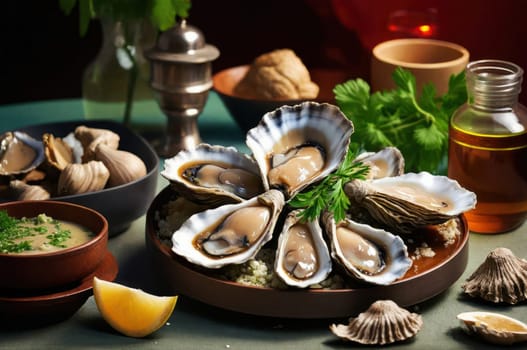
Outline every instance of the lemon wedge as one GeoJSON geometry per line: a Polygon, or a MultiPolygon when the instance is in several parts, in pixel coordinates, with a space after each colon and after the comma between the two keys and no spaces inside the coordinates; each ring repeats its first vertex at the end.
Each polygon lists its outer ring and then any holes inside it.
{"type": "Polygon", "coordinates": [[[93,292],[95,301],[98,309],[102,316],[110,326],[119,332],[127,336],[140,338],[148,335],[154,332],[163,326],[172,314],[176,304],[177,296],[158,296],[147,293],[139,289],[131,288],[118,283],[106,281],[94,277],[93,282],[93,292]]]}

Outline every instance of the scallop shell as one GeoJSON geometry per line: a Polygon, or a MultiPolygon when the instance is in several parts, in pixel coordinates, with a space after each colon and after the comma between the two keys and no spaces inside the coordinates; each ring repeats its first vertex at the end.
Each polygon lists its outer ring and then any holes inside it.
{"type": "Polygon", "coordinates": [[[305,288],[323,281],[328,276],[332,269],[331,257],[318,220],[303,223],[300,219],[299,214],[301,210],[294,210],[288,214],[279,237],[276,251],[275,266],[274,265],[275,272],[280,279],[288,285],[301,288],[305,288]],[[295,227],[299,227],[296,232],[291,229],[295,227]]]}
{"type": "Polygon", "coordinates": [[[26,173],[38,167],[45,160],[43,143],[40,141],[35,139],[28,134],[23,132],[15,131],[13,132],[9,131],[0,135],[0,175],[16,175],[26,173]],[[24,164],[20,164],[13,169],[11,167],[11,160],[17,159],[18,162],[23,156],[27,156],[27,162],[24,164]]]}
{"type": "Polygon", "coordinates": [[[527,300],[527,261],[516,257],[509,248],[499,247],[490,252],[483,263],[472,274],[462,286],[463,291],[467,294],[473,297],[479,297],[485,300],[495,303],[502,303],[515,304],[527,300]]]}
{"type": "Polygon", "coordinates": [[[492,344],[505,345],[510,345],[519,342],[527,341],[527,324],[524,323],[511,317],[496,313],[479,311],[475,311],[471,312],[465,312],[457,315],[458,320],[460,320],[461,328],[470,335],[475,335],[492,344]]]}
{"type": "Polygon", "coordinates": [[[419,172],[365,181],[361,180],[353,180],[345,185],[345,192],[359,207],[363,207],[378,222],[390,229],[402,234],[406,234],[414,232],[416,228],[443,223],[475,207],[476,203],[476,195],[460,186],[458,182],[445,176],[433,175],[427,172],[419,172]]]}
{"type": "MultiPolygon", "coordinates": [[[[283,191],[287,200],[309,185],[322,179],[337,168],[346,156],[351,135],[353,131],[353,125],[336,106],[327,103],[305,102],[294,106],[284,106],[265,114],[257,126],[248,131],[246,138],[246,143],[253,153],[254,158],[258,164],[265,189],[276,187],[283,191]],[[313,174],[299,176],[289,185],[279,186],[270,184],[269,175],[272,168],[271,160],[274,156],[281,155],[298,147],[309,145],[321,148],[324,162],[321,169],[308,170],[313,174]]],[[[299,172],[305,173],[306,167],[299,172]]]]}
{"type": "Polygon", "coordinates": [[[370,170],[367,176],[367,179],[376,179],[386,177],[398,176],[403,174],[405,165],[404,158],[399,149],[395,147],[386,147],[376,152],[365,152],[360,154],[355,158],[354,162],[362,162],[362,163],[370,166],[370,170]]]}
{"type": "Polygon", "coordinates": [[[383,345],[405,340],[415,336],[421,328],[423,323],[422,318],[419,314],[411,313],[405,309],[400,307],[394,302],[390,300],[378,300],[371,305],[365,312],[361,313],[355,318],[350,318],[348,325],[340,324],[341,325],[334,324],[330,325],[330,330],[336,335],[342,339],[370,345],[383,345]]]}
{"type": "Polygon", "coordinates": [[[325,226],[326,234],[330,237],[331,245],[331,254],[334,259],[343,266],[346,272],[351,276],[358,280],[373,284],[383,285],[387,285],[404,276],[411,266],[413,261],[408,257],[407,248],[403,241],[400,237],[381,229],[374,228],[366,224],[359,224],[347,218],[336,224],[331,214],[325,213],[322,219],[325,226]],[[362,238],[358,245],[354,261],[349,260],[350,252],[349,248],[344,248],[338,238],[337,228],[341,226],[345,227],[362,238]],[[374,271],[373,266],[377,266],[374,271]]]}
{"type": "Polygon", "coordinates": [[[166,178],[177,191],[187,198],[200,203],[223,202],[239,202],[253,197],[264,192],[258,167],[254,160],[249,156],[238,151],[233,147],[214,146],[207,144],[200,144],[196,148],[188,150],[183,150],[170,159],[165,160],[164,169],[160,174],[166,178]],[[252,190],[246,185],[234,187],[228,183],[216,186],[204,186],[197,183],[193,182],[184,176],[185,170],[192,167],[204,165],[202,164],[210,164],[221,165],[226,168],[244,170],[250,174],[254,174],[254,179],[258,181],[252,190]]]}
{"type": "Polygon", "coordinates": [[[208,268],[218,268],[230,264],[240,264],[254,257],[265,243],[271,240],[276,222],[285,202],[283,194],[277,190],[270,190],[258,196],[246,201],[240,203],[223,205],[219,207],[201,212],[193,215],[183,223],[181,227],[172,234],[172,249],[176,254],[185,258],[190,262],[208,268]],[[216,228],[221,226],[228,216],[247,207],[264,206],[270,208],[270,216],[264,227],[263,231],[254,242],[249,245],[242,251],[230,254],[218,255],[212,255],[205,252],[201,238],[205,234],[209,234],[214,232],[216,228]]]}

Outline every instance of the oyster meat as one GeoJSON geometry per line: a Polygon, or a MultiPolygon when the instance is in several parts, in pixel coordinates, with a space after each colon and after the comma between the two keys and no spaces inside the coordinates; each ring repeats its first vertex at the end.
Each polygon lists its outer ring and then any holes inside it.
{"type": "Polygon", "coordinates": [[[527,341],[527,324],[513,318],[498,313],[479,311],[474,311],[472,312],[464,312],[457,315],[458,320],[460,321],[461,327],[464,331],[471,335],[475,335],[480,337],[489,343],[501,345],[510,345],[519,342],[527,341]]]}
{"type": "Polygon", "coordinates": [[[328,248],[324,239],[322,230],[318,221],[305,222],[301,222],[298,215],[301,210],[294,210],[288,214],[279,237],[275,260],[275,272],[279,278],[287,284],[295,287],[304,288],[322,282],[329,274],[332,268],[331,257],[328,248]]]}
{"type": "Polygon", "coordinates": [[[0,175],[16,175],[26,173],[38,167],[45,159],[43,146],[42,142],[35,139],[29,135],[29,134],[17,131],[12,132],[8,131],[0,135],[0,175]]]}
{"type": "Polygon", "coordinates": [[[164,169],[161,173],[175,188],[179,192],[186,197],[197,202],[238,202],[249,199],[264,192],[263,186],[256,163],[252,158],[238,151],[233,147],[213,146],[206,144],[200,144],[195,149],[181,151],[173,157],[166,160],[164,169]]]}
{"type": "Polygon", "coordinates": [[[368,225],[357,223],[348,218],[336,223],[331,214],[325,213],[322,218],[331,243],[331,254],[334,259],[341,264],[349,275],[360,281],[374,284],[387,285],[404,276],[412,264],[412,260],[408,257],[407,247],[400,237],[381,229],[374,228],[368,225]]]}
{"type": "Polygon", "coordinates": [[[326,103],[306,102],[293,106],[284,106],[265,114],[259,124],[247,133],[246,143],[258,165],[265,189],[275,188],[283,191],[287,200],[309,185],[320,180],[337,168],[345,157],[348,149],[349,139],[353,131],[353,125],[337,107],[326,103]]]}
{"type": "Polygon", "coordinates": [[[370,180],[352,180],[345,185],[345,191],[349,198],[359,206],[364,208],[376,221],[402,234],[412,233],[416,228],[443,223],[475,207],[476,203],[476,195],[460,186],[458,182],[447,177],[435,175],[425,172],[409,173],[397,176],[370,180]]]}
{"type": "Polygon", "coordinates": [[[395,147],[386,147],[377,152],[364,152],[360,154],[355,158],[354,162],[362,162],[370,167],[370,171],[368,172],[367,179],[376,179],[386,177],[398,176],[403,174],[405,165],[404,158],[399,149],[395,147]]]}
{"type": "Polygon", "coordinates": [[[479,297],[490,302],[514,304],[527,300],[527,261],[516,257],[510,249],[502,247],[498,247],[489,253],[484,261],[472,274],[462,286],[463,291],[467,294],[473,297],[479,297]]]}
{"type": "Polygon", "coordinates": [[[423,323],[421,315],[411,312],[399,306],[392,300],[378,300],[371,305],[365,312],[361,313],[355,318],[351,318],[348,324],[334,324],[330,325],[330,330],[341,339],[371,345],[383,345],[405,340],[415,336],[421,328],[423,323]]]}
{"type": "Polygon", "coordinates": [[[263,245],[272,238],[274,228],[279,215],[285,203],[284,197],[279,190],[270,190],[258,196],[246,201],[234,204],[227,204],[195,214],[183,223],[180,228],[172,234],[172,250],[192,263],[209,268],[218,268],[228,264],[240,264],[255,256],[263,245]]]}

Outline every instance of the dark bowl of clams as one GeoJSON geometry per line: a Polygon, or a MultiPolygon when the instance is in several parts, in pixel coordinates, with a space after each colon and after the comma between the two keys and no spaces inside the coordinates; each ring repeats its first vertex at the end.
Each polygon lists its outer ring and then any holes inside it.
{"type": "Polygon", "coordinates": [[[145,214],[147,209],[157,190],[159,159],[151,146],[140,136],[121,124],[110,121],[77,121],[43,124],[26,127],[18,130],[3,132],[0,136],[0,203],[18,200],[50,200],[70,202],[91,208],[99,212],[108,219],[110,236],[125,231],[134,220],[145,214]]]}

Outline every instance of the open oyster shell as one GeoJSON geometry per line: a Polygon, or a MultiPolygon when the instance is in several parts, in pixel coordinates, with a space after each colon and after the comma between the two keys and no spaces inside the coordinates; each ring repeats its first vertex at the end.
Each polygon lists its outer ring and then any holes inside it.
{"type": "Polygon", "coordinates": [[[471,312],[466,312],[458,314],[457,317],[460,322],[462,329],[470,335],[475,335],[490,343],[501,345],[510,345],[514,343],[527,341],[527,324],[524,323],[511,317],[496,313],[480,311],[475,311],[471,312]]]}
{"type": "Polygon", "coordinates": [[[201,144],[193,149],[180,151],[173,157],[165,161],[164,169],[161,173],[174,187],[180,193],[188,199],[201,203],[226,202],[240,202],[253,197],[264,192],[262,181],[260,177],[258,166],[252,158],[238,151],[233,147],[214,146],[207,144],[201,144]]]}
{"type": "Polygon", "coordinates": [[[353,180],[347,183],[344,190],[351,200],[364,209],[378,222],[390,229],[402,234],[408,234],[414,232],[416,228],[443,223],[475,207],[476,203],[476,195],[460,186],[458,182],[445,176],[433,175],[427,172],[409,173],[397,176],[370,180],[353,180]]]}
{"type": "Polygon", "coordinates": [[[421,328],[423,323],[422,318],[419,314],[411,313],[405,309],[400,307],[394,302],[390,300],[378,300],[371,305],[365,312],[361,313],[355,318],[351,318],[348,324],[334,324],[330,325],[330,330],[336,335],[342,339],[370,345],[383,345],[405,340],[415,336],[421,328]]]}
{"type": "Polygon", "coordinates": [[[360,154],[355,158],[354,162],[362,162],[370,167],[370,171],[368,172],[367,179],[377,179],[379,178],[396,176],[404,174],[405,161],[403,156],[399,149],[395,147],[386,147],[376,152],[365,152],[360,154]]]}
{"type": "Polygon", "coordinates": [[[257,126],[248,131],[246,138],[246,144],[250,148],[259,167],[265,189],[276,188],[284,192],[287,200],[309,185],[320,180],[336,169],[345,157],[348,150],[350,136],[353,132],[353,124],[343,114],[338,107],[325,103],[305,102],[294,106],[284,106],[265,114],[257,126]]]}
{"type": "Polygon", "coordinates": [[[201,212],[193,215],[183,223],[181,227],[172,234],[172,250],[177,254],[185,258],[190,262],[208,268],[219,268],[228,264],[240,264],[254,257],[263,245],[272,238],[274,228],[279,215],[285,203],[283,194],[277,190],[271,190],[244,202],[233,204],[228,204],[201,212]]]}
{"type": "Polygon", "coordinates": [[[328,276],[332,269],[332,265],[330,253],[323,236],[323,233],[318,220],[304,223],[300,221],[299,214],[300,210],[295,210],[287,214],[286,218],[278,240],[274,269],[278,277],[288,285],[301,288],[305,288],[321,282],[328,276]]]}
{"type": "Polygon", "coordinates": [[[490,252],[483,263],[477,268],[462,286],[463,291],[467,294],[473,297],[479,297],[490,302],[514,304],[527,300],[527,261],[516,257],[509,248],[499,247],[490,252]]]}
{"type": "Polygon", "coordinates": [[[15,131],[13,132],[9,131],[0,135],[0,175],[9,176],[23,174],[28,172],[38,167],[45,159],[43,146],[42,142],[35,139],[28,134],[23,132],[15,131]]]}
{"type": "Polygon", "coordinates": [[[408,257],[407,247],[401,238],[384,230],[375,228],[365,224],[360,224],[348,219],[336,223],[331,214],[325,213],[322,219],[324,223],[326,232],[331,242],[331,256],[342,265],[348,274],[358,280],[373,284],[387,285],[404,276],[412,264],[412,260],[408,257]]]}

